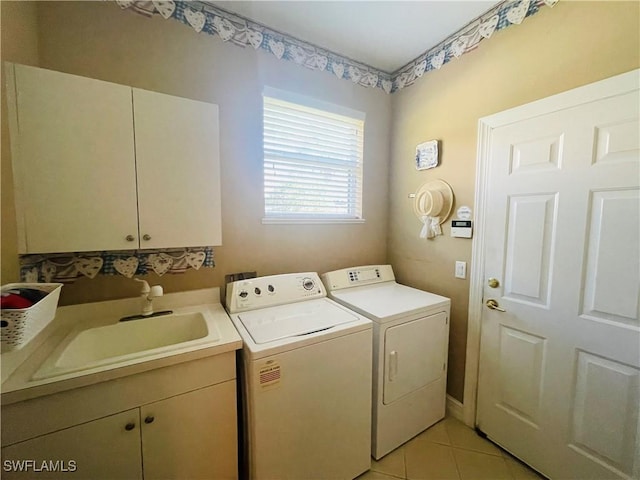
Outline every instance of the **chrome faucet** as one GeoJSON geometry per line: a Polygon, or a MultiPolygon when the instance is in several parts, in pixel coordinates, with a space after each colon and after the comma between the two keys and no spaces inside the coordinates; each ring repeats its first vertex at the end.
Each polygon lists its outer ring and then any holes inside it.
{"type": "Polygon", "coordinates": [[[143,283],[140,295],[141,295],[142,307],[141,315],[145,316],[149,316],[153,314],[153,306],[152,302],[154,298],[163,296],[163,288],[159,285],[155,285],[150,287],[147,281],[138,278],[134,278],[134,280],[143,283]]]}

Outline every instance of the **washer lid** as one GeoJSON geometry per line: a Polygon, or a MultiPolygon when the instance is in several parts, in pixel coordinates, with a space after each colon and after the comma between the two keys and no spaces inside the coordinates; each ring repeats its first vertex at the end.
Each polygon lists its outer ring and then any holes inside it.
{"type": "Polygon", "coordinates": [[[332,328],[337,325],[348,323],[359,320],[357,316],[323,298],[245,312],[238,314],[238,317],[256,344],[262,344],[286,338],[305,335],[332,328]]]}
{"type": "Polygon", "coordinates": [[[368,317],[379,322],[392,320],[413,314],[434,307],[447,305],[450,301],[448,298],[393,282],[384,283],[346,289],[331,292],[331,297],[343,304],[368,317]]]}

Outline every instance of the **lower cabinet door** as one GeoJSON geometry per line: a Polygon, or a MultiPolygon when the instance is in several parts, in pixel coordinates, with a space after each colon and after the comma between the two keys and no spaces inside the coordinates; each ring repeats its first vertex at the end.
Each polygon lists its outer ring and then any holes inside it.
{"type": "Polygon", "coordinates": [[[234,379],[226,382],[173,397],[141,407],[142,435],[142,446],[145,480],[168,479],[234,479],[238,478],[237,459],[236,384],[234,379]]]}
{"type": "Polygon", "coordinates": [[[138,408],[45,435],[2,448],[2,479],[18,478],[23,479],[89,479],[93,480],[106,479],[142,479],[139,410],[138,408]]]}

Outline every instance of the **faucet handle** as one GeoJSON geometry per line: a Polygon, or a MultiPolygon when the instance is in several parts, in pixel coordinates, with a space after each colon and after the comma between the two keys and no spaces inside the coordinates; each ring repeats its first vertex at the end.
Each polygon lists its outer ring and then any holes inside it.
{"type": "Polygon", "coordinates": [[[163,287],[159,285],[155,285],[150,288],[150,291],[148,295],[149,298],[159,297],[163,296],[163,287]]]}
{"type": "Polygon", "coordinates": [[[150,293],[151,290],[147,281],[142,279],[136,278],[134,278],[135,281],[140,282],[144,285],[142,285],[141,294],[146,294],[150,293]]]}

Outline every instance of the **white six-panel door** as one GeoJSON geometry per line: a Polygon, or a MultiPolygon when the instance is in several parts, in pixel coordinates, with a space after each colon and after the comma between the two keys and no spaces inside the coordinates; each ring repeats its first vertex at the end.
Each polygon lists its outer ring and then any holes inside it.
{"type": "Polygon", "coordinates": [[[640,151],[639,98],[637,90],[495,128],[490,135],[488,185],[484,239],[484,302],[493,298],[505,312],[484,307],[482,314],[477,424],[489,437],[550,478],[638,478],[640,474],[640,325],[638,321],[640,278],[640,151]],[[489,278],[497,279],[500,286],[489,287],[489,278]]]}

